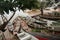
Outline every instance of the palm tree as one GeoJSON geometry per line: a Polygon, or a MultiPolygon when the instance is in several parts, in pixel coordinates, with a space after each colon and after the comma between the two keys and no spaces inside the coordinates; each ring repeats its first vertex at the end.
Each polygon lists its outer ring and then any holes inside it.
{"type": "MultiPolygon", "coordinates": [[[[0,30],[4,31],[4,29],[9,22],[13,17],[15,13],[16,10],[13,9],[13,7],[18,7],[18,5],[16,1],[13,2],[12,0],[8,1],[9,0],[3,1],[5,0],[0,0],[0,15],[4,17],[4,10],[8,15],[9,11],[10,10],[14,12],[10,19],[5,22],[1,25],[0,26],[0,30]]],[[[17,0],[17,1],[18,1],[19,0],[17,0]]],[[[3,19],[3,18],[2,17],[2,19],[3,19]]]]}
{"type": "MultiPolygon", "coordinates": [[[[2,30],[3,31],[6,26],[13,17],[15,13],[16,10],[12,9],[18,7],[20,9],[21,8],[22,9],[26,9],[26,8],[30,9],[35,8],[39,8],[38,3],[38,1],[36,0],[13,0],[15,1],[9,0],[0,0],[0,15],[3,17],[4,17],[4,10],[8,15],[9,11],[10,10],[14,12],[14,13],[9,20],[6,19],[6,16],[5,19],[8,21],[5,22],[1,25],[0,26],[0,30],[2,30]],[[20,6],[23,5],[23,7],[20,6]]],[[[3,18],[2,18],[2,19],[3,19],[3,18]]]]}

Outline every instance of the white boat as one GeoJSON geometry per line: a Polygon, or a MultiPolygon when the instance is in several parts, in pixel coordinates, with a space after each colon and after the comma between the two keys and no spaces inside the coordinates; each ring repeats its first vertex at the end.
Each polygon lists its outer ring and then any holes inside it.
{"type": "Polygon", "coordinates": [[[21,33],[18,33],[17,36],[18,36],[20,40],[39,40],[37,38],[26,32],[25,33],[22,29],[21,33]]]}

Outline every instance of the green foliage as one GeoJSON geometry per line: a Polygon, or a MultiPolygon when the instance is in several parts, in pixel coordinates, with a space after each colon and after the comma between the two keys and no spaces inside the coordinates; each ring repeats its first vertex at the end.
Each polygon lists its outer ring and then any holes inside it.
{"type": "Polygon", "coordinates": [[[1,2],[0,0],[0,13],[2,16],[3,12],[3,11],[7,12],[8,14],[9,10],[14,11],[13,7],[14,7],[12,2],[2,0],[1,2]]]}
{"type": "Polygon", "coordinates": [[[3,11],[7,12],[8,14],[9,10],[14,11],[13,7],[19,7],[20,8],[22,4],[24,6],[20,9],[26,9],[26,8],[30,9],[39,8],[39,2],[36,0],[14,0],[14,2],[11,1],[13,0],[9,0],[3,1],[5,0],[0,0],[0,14],[3,14],[3,11]]]}
{"type": "Polygon", "coordinates": [[[47,6],[46,3],[47,2],[41,2],[40,4],[40,8],[45,8],[47,6]]]}
{"type": "Polygon", "coordinates": [[[23,5],[22,9],[27,9],[25,8],[30,9],[39,8],[39,4],[40,5],[38,1],[36,0],[22,0],[18,3],[24,4],[23,5]]]}

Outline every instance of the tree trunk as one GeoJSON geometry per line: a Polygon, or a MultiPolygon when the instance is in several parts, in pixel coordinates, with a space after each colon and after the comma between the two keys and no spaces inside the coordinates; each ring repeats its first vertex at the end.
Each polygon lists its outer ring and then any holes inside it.
{"type": "Polygon", "coordinates": [[[4,29],[9,22],[13,17],[15,15],[15,11],[14,13],[8,21],[3,23],[0,27],[0,30],[4,32],[5,30],[4,29]]]}
{"type": "Polygon", "coordinates": [[[41,9],[40,12],[41,10],[41,15],[43,15],[43,8],[41,8],[41,9]]]}

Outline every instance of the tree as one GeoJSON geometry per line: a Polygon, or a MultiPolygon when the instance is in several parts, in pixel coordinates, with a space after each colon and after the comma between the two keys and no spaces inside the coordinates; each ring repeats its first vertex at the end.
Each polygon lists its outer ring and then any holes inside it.
{"type": "Polygon", "coordinates": [[[39,8],[39,4],[40,5],[38,1],[39,0],[19,0],[19,4],[22,4],[24,6],[20,9],[27,9],[25,8],[30,9],[35,9],[39,8]]]}
{"type": "Polygon", "coordinates": [[[40,7],[41,15],[43,15],[43,9],[47,6],[46,3],[48,1],[44,0],[41,0],[43,1],[39,0],[40,4],[40,7]]]}
{"type": "MultiPolygon", "coordinates": [[[[3,17],[4,17],[3,13],[4,15],[4,10],[8,15],[9,11],[10,10],[14,12],[10,19],[5,22],[1,25],[0,26],[0,30],[4,31],[4,29],[9,22],[13,17],[15,13],[16,10],[12,9],[18,7],[19,4],[18,3],[19,0],[15,0],[15,1],[10,0],[8,1],[9,0],[3,1],[5,0],[0,0],[0,15],[3,17]]],[[[3,19],[4,18],[2,18],[2,19],[3,19]]]]}
{"type": "Polygon", "coordinates": [[[54,1],[55,0],[39,0],[40,4],[40,7],[41,15],[43,15],[43,9],[47,7],[52,6],[52,5],[54,1]]]}
{"type": "MultiPolygon", "coordinates": [[[[11,0],[0,0],[0,15],[2,16],[2,20],[4,16],[4,10],[8,15],[9,11],[10,10],[14,12],[14,13],[9,20],[6,19],[6,17],[4,18],[8,21],[5,22],[1,25],[0,26],[0,30],[4,31],[4,29],[9,22],[13,17],[15,13],[16,10],[12,9],[18,7],[20,10],[20,8],[23,9],[29,8],[27,9],[39,8],[38,4],[40,3],[36,0],[13,0],[15,1],[11,0]],[[21,7],[22,4],[23,7],[21,7]]],[[[3,21],[4,21],[5,20],[3,20],[3,21]]]]}

